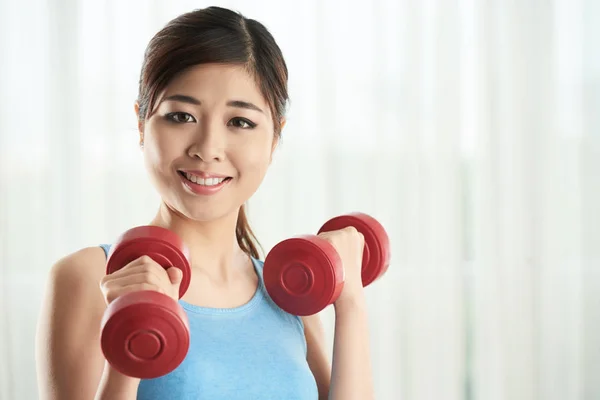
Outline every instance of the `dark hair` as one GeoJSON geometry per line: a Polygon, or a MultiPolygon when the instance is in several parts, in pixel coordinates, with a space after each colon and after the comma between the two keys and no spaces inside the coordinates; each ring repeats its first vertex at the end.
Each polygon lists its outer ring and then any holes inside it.
{"type": "MultiPolygon", "coordinates": [[[[150,40],[145,52],[140,77],[138,99],[140,124],[153,114],[157,98],[175,76],[194,65],[210,63],[233,64],[243,65],[255,79],[263,95],[270,107],[274,126],[274,134],[278,139],[281,134],[281,120],[284,115],[288,100],[287,84],[288,76],[287,67],[281,51],[270,32],[261,23],[245,17],[239,13],[221,7],[211,7],[192,11],[179,16],[171,21],[150,40]]],[[[248,222],[244,204],[239,211],[236,229],[236,235],[238,243],[244,252],[255,258],[260,258],[258,249],[260,245],[248,222]]]]}

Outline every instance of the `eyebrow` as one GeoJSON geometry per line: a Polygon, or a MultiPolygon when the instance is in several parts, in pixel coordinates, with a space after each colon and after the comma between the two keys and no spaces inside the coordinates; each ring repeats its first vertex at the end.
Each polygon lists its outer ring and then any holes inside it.
{"type": "Polygon", "coordinates": [[[201,103],[200,101],[193,97],[185,95],[177,94],[176,94],[165,98],[164,101],[175,101],[192,104],[195,105],[200,105],[201,103]]]}
{"type": "Polygon", "coordinates": [[[260,112],[264,114],[264,111],[260,108],[252,103],[238,100],[233,100],[235,101],[230,101],[226,104],[231,107],[241,108],[253,110],[260,112]]]}
{"type": "MultiPolygon", "coordinates": [[[[165,98],[164,101],[176,101],[190,104],[195,105],[201,105],[201,102],[197,99],[191,96],[184,95],[180,94],[175,94],[165,98]]],[[[264,114],[264,111],[260,108],[252,103],[240,100],[234,100],[227,102],[227,106],[231,107],[247,109],[256,111],[260,112],[264,114]]]]}

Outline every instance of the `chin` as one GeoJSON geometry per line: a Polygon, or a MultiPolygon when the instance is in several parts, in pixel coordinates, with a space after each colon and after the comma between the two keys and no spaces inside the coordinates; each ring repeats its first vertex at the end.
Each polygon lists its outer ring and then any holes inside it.
{"type": "Polygon", "coordinates": [[[199,222],[207,222],[225,218],[235,212],[237,215],[237,209],[234,210],[230,209],[224,209],[221,207],[216,208],[202,207],[198,207],[198,204],[193,207],[187,207],[185,210],[184,215],[191,220],[199,222]]]}
{"type": "Polygon", "coordinates": [[[189,220],[200,222],[207,222],[231,217],[236,219],[240,208],[245,202],[239,202],[245,198],[236,185],[228,185],[222,192],[207,196],[200,196],[192,194],[182,186],[177,185],[176,187],[171,186],[164,190],[165,199],[170,199],[167,203],[172,211],[189,220]]]}

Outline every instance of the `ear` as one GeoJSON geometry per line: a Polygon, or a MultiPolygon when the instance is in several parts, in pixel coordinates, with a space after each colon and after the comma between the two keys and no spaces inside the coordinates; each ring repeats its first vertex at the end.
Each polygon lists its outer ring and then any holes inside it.
{"type": "Polygon", "coordinates": [[[279,142],[280,137],[284,126],[285,126],[286,120],[286,119],[282,117],[280,121],[280,131],[279,135],[274,135],[271,152],[270,159],[270,163],[272,162],[273,154],[279,142]]]}
{"type": "Polygon", "coordinates": [[[286,123],[287,122],[285,117],[282,117],[280,120],[280,132],[282,132],[286,123]]]}
{"type": "Polygon", "coordinates": [[[144,137],[144,125],[142,121],[140,119],[139,113],[140,109],[138,101],[136,101],[134,105],[135,115],[136,113],[136,118],[138,122],[139,143],[141,147],[142,145],[143,147],[144,137]]]}

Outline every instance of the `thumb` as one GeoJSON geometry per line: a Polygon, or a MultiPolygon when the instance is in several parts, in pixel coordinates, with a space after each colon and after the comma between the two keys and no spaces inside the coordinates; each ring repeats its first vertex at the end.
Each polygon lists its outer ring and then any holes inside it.
{"type": "Polygon", "coordinates": [[[167,272],[167,273],[172,284],[174,284],[179,285],[181,282],[183,277],[183,273],[182,272],[179,268],[175,267],[171,267],[165,271],[167,272]]]}

